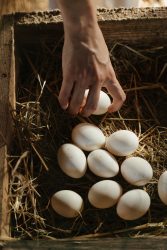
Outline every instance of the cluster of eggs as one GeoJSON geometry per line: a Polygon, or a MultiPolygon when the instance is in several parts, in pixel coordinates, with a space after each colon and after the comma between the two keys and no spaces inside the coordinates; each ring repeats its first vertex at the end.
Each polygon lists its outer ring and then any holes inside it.
{"type": "MultiPolygon", "coordinates": [[[[73,178],[80,178],[84,176],[88,166],[92,173],[105,179],[94,184],[89,190],[88,195],[88,199],[91,205],[100,209],[110,208],[117,204],[116,209],[118,216],[126,220],[134,220],[139,218],[147,212],[151,203],[150,198],[147,192],[138,188],[128,191],[123,194],[123,189],[119,183],[110,179],[118,174],[120,169],[122,176],[128,183],[138,187],[147,184],[152,179],[153,173],[152,167],[144,158],[131,156],[139,146],[139,139],[134,132],[127,130],[118,130],[106,138],[101,130],[95,125],[88,123],[80,123],[72,129],[72,139],[73,143],[68,143],[64,144],[59,148],[57,157],[60,168],[65,174],[73,178]],[[122,163],[120,167],[115,156],[128,156],[122,163]],[[87,158],[84,151],[88,152],[87,158]]],[[[51,204],[53,208],[58,214],[68,218],[72,218],[78,216],[82,211],[84,207],[84,203],[82,197],[77,193],[71,190],[60,190],[53,195],[51,199],[51,204]]],[[[161,199],[167,205],[167,171],[160,178],[158,184],[158,192],[161,199]]],[[[103,108],[103,112],[107,112],[107,108],[103,108]]],[[[107,100],[107,104],[109,107],[109,103],[107,100]]],[[[99,104],[100,111],[102,109],[99,104]]],[[[102,103],[105,104],[104,100],[102,103]]]]}

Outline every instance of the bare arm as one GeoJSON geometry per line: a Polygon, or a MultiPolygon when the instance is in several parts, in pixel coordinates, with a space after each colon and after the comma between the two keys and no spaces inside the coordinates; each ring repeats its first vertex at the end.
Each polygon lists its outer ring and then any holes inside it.
{"type": "Polygon", "coordinates": [[[71,114],[76,115],[80,110],[84,95],[85,89],[89,89],[89,94],[85,105],[82,111],[83,115],[88,116],[96,109],[100,91],[102,86],[106,87],[113,99],[113,102],[109,109],[109,112],[117,111],[122,105],[125,99],[125,94],[116,78],[115,73],[111,64],[107,47],[100,29],[97,22],[95,1],[89,0],[79,0],[75,1],[63,0],[57,0],[58,6],[61,10],[64,22],[65,39],[63,51],[63,61],[62,65],[63,69],[63,81],[59,95],[59,102],[63,109],[68,109],[71,114]]]}

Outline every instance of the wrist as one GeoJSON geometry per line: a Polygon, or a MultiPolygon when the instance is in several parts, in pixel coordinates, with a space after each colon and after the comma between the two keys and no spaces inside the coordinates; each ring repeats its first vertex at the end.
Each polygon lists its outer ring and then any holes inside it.
{"type": "Polygon", "coordinates": [[[97,23],[96,8],[94,1],[90,0],[78,0],[74,2],[76,3],[71,3],[71,1],[67,0],[56,0],[58,1],[58,5],[61,10],[62,16],[63,16],[65,35],[72,37],[74,37],[85,36],[93,31],[97,29],[98,25],[97,23]]]}
{"type": "Polygon", "coordinates": [[[86,20],[84,23],[83,19],[80,23],[77,23],[77,25],[71,25],[71,23],[65,24],[64,25],[65,38],[68,37],[72,40],[74,41],[77,40],[77,41],[79,40],[85,42],[86,42],[92,37],[96,38],[96,35],[99,29],[97,22],[89,22],[89,24],[86,20]]]}

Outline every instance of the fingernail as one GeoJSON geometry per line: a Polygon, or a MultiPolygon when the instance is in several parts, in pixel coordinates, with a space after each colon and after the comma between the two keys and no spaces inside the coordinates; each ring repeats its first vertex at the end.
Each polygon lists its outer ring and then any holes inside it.
{"type": "Polygon", "coordinates": [[[68,107],[68,105],[63,105],[65,106],[61,106],[63,110],[66,110],[68,107]]]}
{"type": "Polygon", "coordinates": [[[64,110],[66,110],[68,108],[68,104],[60,103],[61,108],[64,110]]]}

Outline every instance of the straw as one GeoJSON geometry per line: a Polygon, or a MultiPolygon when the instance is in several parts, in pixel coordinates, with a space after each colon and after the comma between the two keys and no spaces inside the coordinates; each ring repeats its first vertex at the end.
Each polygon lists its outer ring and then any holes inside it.
{"type": "MultiPolygon", "coordinates": [[[[147,237],[162,236],[167,234],[167,222],[166,208],[159,199],[157,191],[157,183],[160,176],[166,169],[167,163],[167,144],[166,140],[167,130],[167,121],[166,108],[167,102],[166,67],[167,54],[165,45],[160,47],[151,46],[145,48],[138,46],[131,47],[123,44],[108,44],[112,62],[118,78],[127,94],[127,99],[120,111],[112,114],[106,114],[102,116],[92,116],[85,118],[80,115],[72,118],[67,112],[62,110],[57,99],[62,81],[61,60],[62,40],[54,45],[42,44],[37,48],[25,48],[20,54],[22,62],[20,69],[18,84],[16,110],[12,113],[15,129],[11,153],[8,157],[8,162],[11,173],[10,180],[10,202],[12,218],[11,228],[13,237],[18,237],[22,239],[52,239],[70,237],[78,239],[97,237],[120,237],[124,236],[133,237],[147,237]],[[130,129],[139,136],[140,146],[133,155],[145,158],[152,165],[154,172],[154,177],[144,188],[149,194],[151,198],[151,208],[145,216],[135,221],[124,221],[117,216],[115,208],[101,210],[93,208],[89,203],[87,197],[88,190],[93,184],[101,179],[88,171],[84,177],[78,180],[66,176],[61,171],[58,165],[56,156],[59,146],[67,142],[71,142],[71,132],[73,127],[80,122],[89,122],[98,126],[106,136],[120,129],[130,129]],[[70,189],[79,193],[84,198],[84,211],[79,217],[72,219],[67,219],[56,214],[50,206],[50,199],[53,193],[62,189],[70,189]]],[[[122,185],[124,192],[136,187],[127,184],[120,175],[114,178],[122,185]]],[[[118,158],[118,163],[122,162],[124,158],[118,158]]]]}

